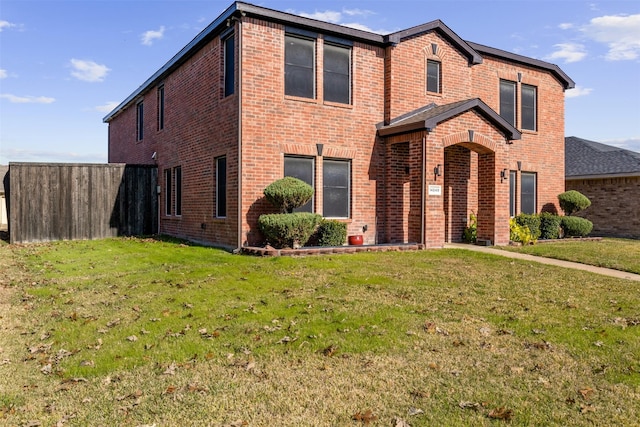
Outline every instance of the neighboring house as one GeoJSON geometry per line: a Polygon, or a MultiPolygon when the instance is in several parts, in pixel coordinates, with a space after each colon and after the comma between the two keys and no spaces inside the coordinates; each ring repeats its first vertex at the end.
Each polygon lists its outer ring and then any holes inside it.
{"type": "Polygon", "coordinates": [[[8,166],[4,165],[0,165],[0,231],[8,230],[8,211],[7,207],[8,189],[4,187],[8,185],[8,174],[9,170],[8,166]]]}
{"type": "Polygon", "coordinates": [[[566,137],[565,142],[565,158],[566,190],[576,190],[588,197],[592,203],[590,207],[578,214],[592,221],[594,225],[592,234],[603,236],[640,238],[640,153],[627,150],[575,137],[566,137]]]}
{"type": "Polygon", "coordinates": [[[478,217],[478,238],[497,245],[509,241],[509,217],[518,213],[557,209],[557,195],[564,191],[564,91],[574,87],[574,82],[556,65],[463,40],[439,19],[385,36],[247,4],[237,1],[103,119],[109,126],[109,162],[158,165],[161,207],[160,232],[232,249],[265,243],[257,227],[258,216],[273,211],[262,194],[269,183],[288,175],[299,177],[314,186],[315,197],[305,209],[348,223],[348,234],[364,234],[365,244],[415,242],[431,248],[460,240],[471,212],[478,217]]]}

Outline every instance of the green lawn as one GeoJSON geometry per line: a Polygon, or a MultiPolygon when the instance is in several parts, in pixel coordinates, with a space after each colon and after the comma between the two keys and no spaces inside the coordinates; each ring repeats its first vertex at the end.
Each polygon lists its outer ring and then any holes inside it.
{"type": "Polygon", "coordinates": [[[0,425],[87,425],[176,426],[187,425],[240,426],[394,426],[402,420],[411,426],[454,425],[633,425],[640,417],[640,283],[461,250],[350,254],[300,258],[262,258],[233,255],[219,250],[154,239],[110,239],[20,246],[0,245],[0,268],[7,273],[0,280],[0,425]]]}
{"type": "Polygon", "coordinates": [[[537,244],[520,247],[513,246],[501,247],[502,249],[546,257],[576,262],[640,274],[640,240],[602,238],[602,240],[586,241],[575,239],[567,239],[554,242],[545,242],[541,241],[537,244]]]}

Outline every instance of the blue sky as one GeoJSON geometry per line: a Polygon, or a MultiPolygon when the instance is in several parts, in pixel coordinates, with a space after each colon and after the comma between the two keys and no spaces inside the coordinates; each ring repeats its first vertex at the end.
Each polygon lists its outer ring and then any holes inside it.
{"type": "MultiPolygon", "coordinates": [[[[153,0],[1,0],[0,5],[0,164],[11,162],[107,162],[107,126],[101,119],[149,77],[230,5],[231,1],[153,0]]],[[[497,1],[379,0],[256,0],[253,4],[380,33],[392,32],[440,19],[463,39],[558,64],[576,83],[576,88],[566,93],[566,134],[618,146],[640,152],[640,1],[514,0],[497,1]]]]}

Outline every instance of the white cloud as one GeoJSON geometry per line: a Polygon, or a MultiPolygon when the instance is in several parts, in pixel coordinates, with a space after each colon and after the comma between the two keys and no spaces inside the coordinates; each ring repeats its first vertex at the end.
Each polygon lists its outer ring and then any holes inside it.
{"type": "Polygon", "coordinates": [[[8,77],[8,74],[6,70],[4,69],[0,69],[0,79],[3,79],[8,77]]]}
{"type": "Polygon", "coordinates": [[[299,13],[299,15],[304,17],[318,20],[332,23],[337,24],[342,20],[342,13],[337,11],[329,11],[319,12],[317,11],[313,13],[299,13]]]}
{"type": "Polygon", "coordinates": [[[6,27],[6,29],[16,27],[16,24],[14,24],[4,20],[0,20],[0,32],[2,32],[6,27]]]}
{"type": "Polygon", "coordinates": [[[13,162],[45,162],[49,163],[54,162],[77,163],[104,163],[108,160],[106,153],[82,153],[58,151],[52,151],[32,149],[14,148],[4,148],[0,154],[3,158],[13,162]]]}
{"type": "Polygon", "coordinates": [[[23,103],[21,104],[28,103],[49,104],[55,102],[55,98],[48,97],[42,96],[37,97],[33,96],[18,96],[10,94],[0,94],[0,98],[6,99],[12,103],[23,103]]]}
{"type": "Polygon", "coordinates": [[[576,84],[575,88],[565,91],[565,97],[568,98],[574,98],[588,95],[594,90],[591,88],[585,88],[581,86],[577,85],[576,84]]]}
{"type": "Polygon", "coordinates": [[[157,30],[151,30],[144,32],[141,36],[141,40],[143,45],[147,45],[148,46],[152,45],[155,40],[161,40],[164,36],[165,28],[166,27],[162,26],[157,30]]]}
{"type": "Polygon", "coordinates": [[[578,62],[585,58],[587,54],[583,45],[576,43],[572,43],[562,43],[554,45],[556,51],[546,57],[547,60],[562,60],[566,63],[578,62]]]}
{"type": "Polygon", "coordinates": [[[71,59],[71,66],[75,70],[71,72],[71,75],[80,80],[90,82],[102,82],[110,70],[107,66],[88,60],[71,59]]]}
{"type": "Polygon", "coordinates": [[[606,140],[601,142],[605,144],[614,146],[628,150],[640,153],[640,138],[630,138],[626,139],[606,140]]]}
{"type": "Polygon", "coordinates": [[[565,30],[570,29],[574,27],[574,24],[570,23],[560,23],[558,27],[563,30],[565,30]]]}
{"type": "Polygon", "coordinates": [[[628,60],[634,60],[640,57],[640,14],[626,16],[620,15],[610,15],[593,18],[590,23],[582,28],[585,36],[597,42],[608,45],[609,50],[605,57],[609,61],[628,60]]]}
{"type": "Polygon", "coordinates": [[[372,29],[366,25],[358,22],[344,22],[344,17],[366,17],[375,14],[375,12],[359,9],[346,9],[346,8],[341,11],[330,10],[324,11],[317,11],[313,13],[299,12],[289,9],[287,12],[308,18],[336,24],[359,30],[381,34],[387,34],[393,31],[381,30],[376,30],[372,29]]]}
{"type": "Polygon", "coordinates": [[[99,106],[97,106],[93,108],[93,110],[104,113],[109,113],[114,109],[121,103],[117,101],[111,101],[99,106]]]}

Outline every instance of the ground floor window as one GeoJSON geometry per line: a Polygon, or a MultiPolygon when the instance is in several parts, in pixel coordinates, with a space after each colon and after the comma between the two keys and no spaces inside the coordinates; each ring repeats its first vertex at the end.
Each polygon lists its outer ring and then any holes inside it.
{"type": "MultiPolygon", "coordinates": [[[[315,160],[314,158],[305,157],[285,156],[284,161],[284,176],[290,176],[302,180],[314,188],[315,160]]],[[[314,207],[313,198],[308,203],[298,208],[294,209],[294,212],[314,212],[314,207]]]]}
{"type": "Polygon", "coordinates": [[[510,171],[509,176],[509,184],[510,188],[509,201],[510,217],[516,216],[516,200],[517,178],[517,171],[510,171]]]}
{"type": "Polygon", "coordinates": [[[536,202],[537,174],[532,172],[521,172],[521,213],[532,214],[536,213],[536,202]]]}
{"type": "MultiPolygon", "coordinates": [[[[312,157],[292,156],[284,156],[284,176],[291,176],[300,179],[313,187],[316,192],[322,191],[322,216],[329,218],[350,218],[351,164],[350,160],[340,159],[321,159],[317,167],[322,169],[322,186],[317,188],[315,183],[316,163],[316,158],[312,157]]],[[[305,205],[293,211],[297,212],[315,212],[314,201],[313,199],[305,205]]]]}
{"type": "Polygon", "coordinates": [[[215,216],[219,218],[225,218],[227,215],[227,161],[226,156],[216,158],[215,163],[216,170],[215,201],[216,205],[215,208],[215,216]]]}
{"type": "Polygon", "coordinates": [[[164,193],[165,209],[165,215],[169,216],[172,215],[172,169],[165,169],[164,172],[165,183],[164,187],[165,189],[164,193]]]}
{"type": "Polygon", "coordinates": [[[181,167],[174,168],[175,190],[175,216],[182,216],[182,174],[181,167]]]}
{"type": "Polygon", "coordinates": [[[323,216],[331,218],[348,218],[350,214],[350,161],[346,160],[323,160],[323,216]]]}

